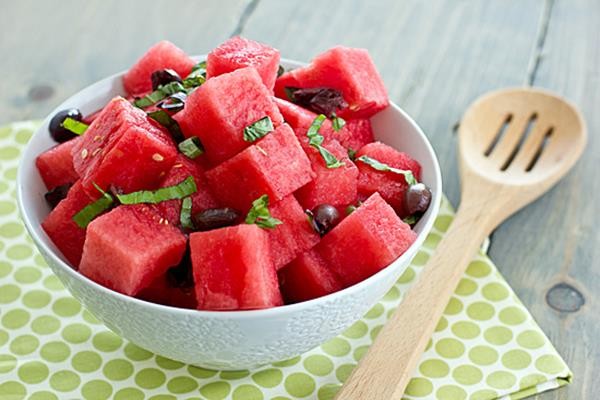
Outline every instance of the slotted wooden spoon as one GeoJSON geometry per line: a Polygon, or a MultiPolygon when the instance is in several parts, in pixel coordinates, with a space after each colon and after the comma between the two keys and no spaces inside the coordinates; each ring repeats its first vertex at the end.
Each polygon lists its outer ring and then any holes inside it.
{"type": "Polygon", "coordinates": [[[464,115],[459,130],[459,154],[462,186],[460,206],[453,222],[416,282],[380,333],[374,343],[338,393],[336,400],[400,400],[416,366],[450,298],[470,261],[482,242],[500,223],[547,191],[572,168],[582,153],[587,139],[585,123],[579,112],[564,99],[543,90],[519,88],[502,90],[485,95],[474,102],[464,115]]]}

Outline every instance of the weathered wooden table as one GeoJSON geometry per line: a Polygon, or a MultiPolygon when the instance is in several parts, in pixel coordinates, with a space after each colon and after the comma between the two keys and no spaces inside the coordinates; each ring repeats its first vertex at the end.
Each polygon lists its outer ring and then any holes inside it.
{"type": "Polygon", "coordinates": [[[440,158],[447,195],[455,205],[460,200],[455,149],[455,134],[462,113],[470,102],[486,91],[507,86],[533,85],[548,88],[566,96],[581,108],[587,120],[590,135],[588,149],[572,173],[544,197],[514,216],[493,234],[490,253],[497,265],[575,372],[575,381],[568,388],[538,396],[542,399],[596,399],[600,392],[600,315],[597,310],[600,299],[600,166],[600,4],[597,0],[432,1],[408,0],[364,1],[282,0],[140,1],[69,1],[2,0],[0,18],[0,123],[43,117],[65,98],[102,77],[127,68],[153,43],[166,37],[193,55],[206,52],[231,35],[239,34],[277,46],[286,57],[305,61],[335,43],[368,48],[387,84],[391,98],[409,112],[424,128],[440,158]]]}

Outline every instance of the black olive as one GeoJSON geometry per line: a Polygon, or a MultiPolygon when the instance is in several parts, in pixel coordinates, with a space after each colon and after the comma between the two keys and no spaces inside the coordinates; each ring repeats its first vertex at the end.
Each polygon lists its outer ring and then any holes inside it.
{"type": "Polygon", "coordinates": [[[55,114],[51,120],[48,128],[51,136],[56,142],[62,143],[72,139],[78,135],[68,130],[61,125],[65,120],[68,117],[78,121],[82,121],[83,117],[81,111],[76,108],[71,108],[60,111],[55,114]]]}
{"type": "Polygon", "coordinates": [[[189,288],[194,286],[191,261],[190,250],[188,246],[181,261],[177,266],[170,268],[167,272],[167,280],[170,285],[174,287],[183,288],[189,288]]]}
{"type": "Polygon", "coordinates": [[[236,210],[232,208],[217,208],[213,209],[207,209],[195,215],[194,220],[195,226],[197,231],[206,231],[234,225],[240,222],[241,214],[236,210]]]}
{"type": "Polygon", "coordinates": [[[152,88],[153,90],[157,90],[161,85],[165,85],[172,82],[182,82],[181,77],[174,70],[170,69],[164,69],[155,71],[151,74],[152,88]]]}
{"type": "Polygon", "coordinates": [[[322,236],[328,232],[339,223],[341,219],[340,214],[336,207],[328,204],[322,204],[311,210],[307,210],[306,213],[311,217],[310,220],[314,230],[322,236]]]}
{"type": "Polygon", "coordinates": [[[432,195],[431,191],[425,184],[421,183],[417,183],[409,187],[405,193],[405,204],[406,210],[409,215],[418,214],[424,213],[428,208],[431,201],[432,195]]]}
{"type": "Polygon", "coordinates": [[[291,94],[291,101],[318,114],[323,114],[331,118],[337,110],[346,108],[348,105],[339,91],[329,88],[307,88],[303,89],[299,88],[288,87],[284,88],[291,94]]]}
{"type": "Polygon", "coordinates": [[[47,202],[53,210],[57,206],[60,201],[66,198],[68,192],[72,185],[73,184],[67,184],[58,186],[47,192],[44,196],[47,202]]]}

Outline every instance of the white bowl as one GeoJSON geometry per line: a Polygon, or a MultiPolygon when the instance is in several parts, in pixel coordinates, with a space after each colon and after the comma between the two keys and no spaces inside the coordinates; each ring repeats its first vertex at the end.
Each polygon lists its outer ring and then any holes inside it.
{"type": "MultiPolygon", "coordinates": [[[[419,234],[415,243],[399,258],[384,269],[362,282],[333,294],[309,301],[263,310],[222,312],[181,309],[150,303],[112,291],[83,276],[70,266],[39,225],[50,211],[43,196],[46,190],[35,166],[36,156],[55,145],[48,133],[48,121],[57,111],[75,106],[85,114],[98,110],[113,97],[124,93],[119,72],[86,88],[65,101],[52,112],[33,136],[23,155],[18,175],[18,204],[26,227],[45,260],[73,296],[109,328],[121,336],[148,350],[168,358],[212,369],[235,370],[250,368],[294,357],[340,334],[371,308],[391,287],[404,271],[428,234],[438,213],[442,194],[442,184],[439,166],[433,149],[419,126],[394,103],[372,118],[375,138],[409,154],[422,164],[422,181],[431,188],[433,195],[431,205],[414,230],[419,234]]],[[[285,69],[299,67],[301,63],[283,59],[285,69]]]]}

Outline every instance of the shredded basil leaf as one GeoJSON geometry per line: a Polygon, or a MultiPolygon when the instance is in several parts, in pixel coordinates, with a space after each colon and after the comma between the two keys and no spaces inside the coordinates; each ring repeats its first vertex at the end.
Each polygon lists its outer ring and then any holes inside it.
{"type": "Polygon", "coordinates": [[[154,204],[173,199],[182,199],[196,192],[197,190],[196,184],[192,176],[188,176],[187,178],[178,184],[173,186],[165,187],[152,191],[146,190],[139,191],[126,194],[118,194],[116,195],[121,204],[134,204],[147,203],[154,204]]]}
{"type": "Polygon", "coordinates": [[[172,95],[176,93],[182,92],[187,93],[185,88],[182,83],[175,81],[169,83],[165,85],[161,85],[158,89],[143,97],[134,101],[134,105],[139,108],[145,108],[150,106],[167,97],[172,95]]]}
{"type": "Polygon", "coordinates": [[[347,150],[348,156],[350,159],[350,160],[354,161],[356,158],[357,151],[351,148],[348,148],[347,150]]]}
{"type": "Polygon", "coordinates": [[[263,195],[252,202],[252,207],[248,213],[245,222],[248,224],[255,224],[262,228],[270,229],[274,228],[278,225],[282,224],[283,222],[271,216],[268,208],[269,200],[268,195],[263,195]]]}
{"type": "Polygon", "coordinates": [[[350,205],[346,207],[345,211],[347,215],[349,215],[357,209],[358,208],[354,205],[350,205]]]}
{"type": "Polygon", "coordinates": [[[171,116],[169,113],[163,110],[158,110],[147,113],[148,116],[157,122],[169,131],[174,140],[178,143],[183,142],[184,138],[183,134],[179,125],[171,116]]]}
{"type": "Polygon", "coordinates": [[[278,78],[283,74],[285,73],[285,70],[283,66],[281,65],[279,65],[277,73],[277,78],[278,78]]]}
{"type": "Polygon", "coordinates": [[[195,88],[203,84],[206,80],[206,61],[202,61],[195,65],[192,69],[190,73],[183,81],[183,86],[187,89],[195,88]]]}
{"type": "Polygon", "coordinates": [[[63,127],[74,134],[81,135],[88,129],[89,125],[86,124],[69,117],[67,117],[61,124],[62,128],[63,127]]]}
{"type": "Polygon", "coordinates": [[[180,152],[186,156],[187,158],[194,159],[203,154],[204,152],[204,148],[200,140],[197,136],[193,136],[184,140],[178,144],[178,148],[180,152]]]}
{"type": "Polygon", "coordinates": [[[182,202],[180,216],[180,222],[182,227],[186,229],[194,229],[194,227],[191,216],[192,208],[192,200],[190,196],[183,198],[182,202]]]}
{"type": "Polygon", "coordinates": [[[295,98],[294,97],[294,93],[300,88],[292,87],[286,87],[288,86],[284,87],[284,91],[288,100],[291,102],[294,102],[295,98]]]}
{"type": "Polygon", "coordinates": [[[368,165],[374,169],[380,171],[388,172],[392,172],[398,174],[403,175],[408,185],[413,185],[418,183],[413,174],[411,170],[404,170],[392,167],[368,156],[362,155],[356,159],[368,165]]]}
{"type": "Polygon", "coordinates": [[[407,223],[405,224],[414,225],[417,221],[417,217],[415,215],[411,215],[403,219],[403,222],[407,223]]]}
{"type": "Polygon", "coordinates": [[[345,164],[339,160],[331,153],[325,148],[322,145],[324,137],[318,133],[323,123],[326,119],[326,116],[320,113],[313,121],[307,132],[307,136],[309,139],[309,144],[317,149],[326,163],[327,168],[337,168],[342,166],[345,164]]]}
{"type": "Polygon", "coordinates": [[[346,125],[346,121],[340,117],[334,116],[332,119],[332,126],[334,130],[334,131],[338,132],[339,131],[346,125]]]}
{"type": "Polygon", "coordinates": [[[84,229],[88,226],[91,221],[111,207],[114,201],[113,197],[109,194],[104,191],[98,186],[94,182],[94,187],[99,190],[102,195],[99,199],[91,203],[86,206],[72,217],[73,221],[81,228],[84,229]]]}
{"type": "Polygon", "coordinates": [[[265,136],[274,130],[273,124],[269,116],[265,116],[244,128],[244,132],[243,137],[246,142],[253,142],[265,136]]]}

